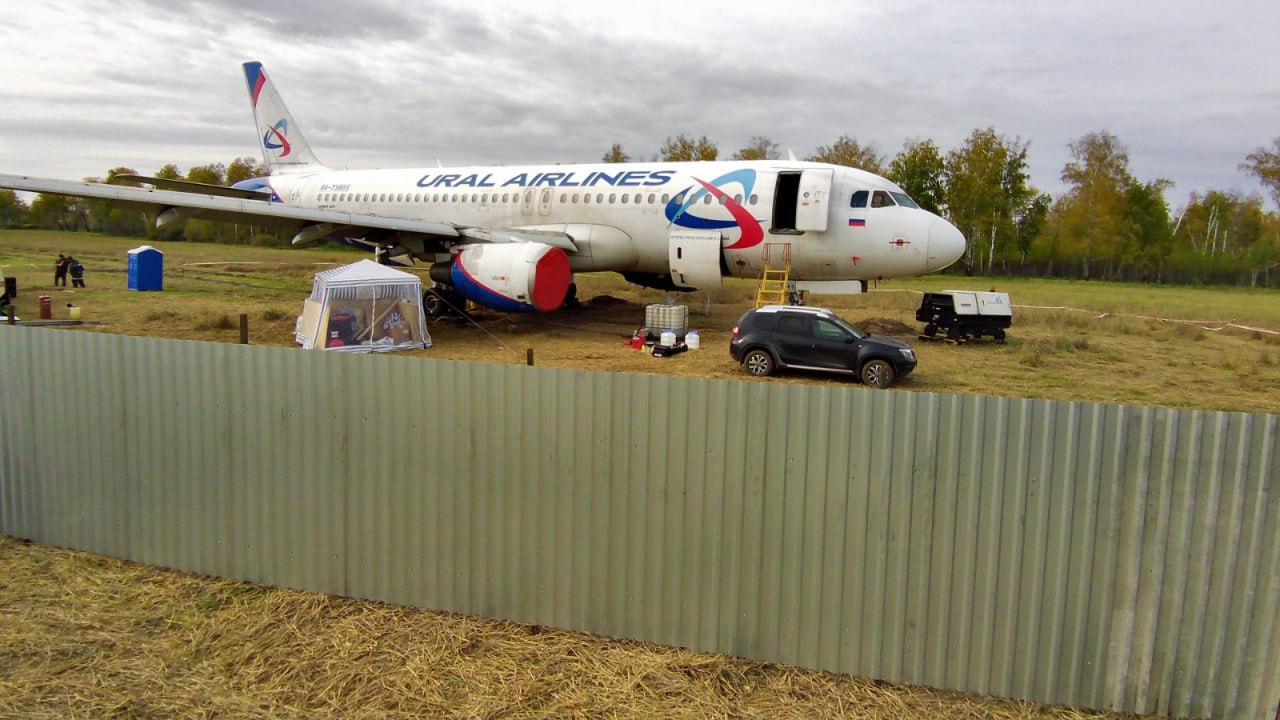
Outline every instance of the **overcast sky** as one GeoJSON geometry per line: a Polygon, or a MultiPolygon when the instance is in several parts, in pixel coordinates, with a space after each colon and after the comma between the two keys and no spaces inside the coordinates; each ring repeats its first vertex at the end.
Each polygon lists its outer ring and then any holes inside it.
{"type": "Polygon", "coordinates": [[[1057,195],[1069,144],[1090,132],[1108,130],[1128,146],[1133,174],[1142,181],[1163,177],[1176,183],[1168,195],[1175,212],[1190,192],[1211,188],[1256,193],[1261,187],[1237,168],[1246,155],[1280,135],[1280,4],[1273,0],[1229,0],[1217,3],[1080,0],[1042,3],[1020,0],[888,2],[836,1],[751,2],[428,0],[360,3],[131,0],[13,0],[0,11],[0,172],[77,179],[123,165],[149,174],[170,161],[182,168],[249,155],[261,160],[240,63],[261,60],[320,159],[334,168],[598,161],[614,142],[639,160],[653,158],[666,138],[683,132],[713,139],[725,159],[760,134],[801,158],[847,134],[891,159],[908,139],[933,139],[945,153],[981,127],[1028,142],[1033,185],[1057,195]]]}

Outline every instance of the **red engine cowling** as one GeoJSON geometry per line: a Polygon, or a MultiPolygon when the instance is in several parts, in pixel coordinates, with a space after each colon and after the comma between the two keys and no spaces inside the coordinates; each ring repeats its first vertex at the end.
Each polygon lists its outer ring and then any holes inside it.
{"type": "Polygon", "coordinates": [[[572,279],[568,258],[562,249],[540,243],[510,243],[506,244],[479,244],[463,246],[452,260],[450,271],[451,284],[460,295],[479,304],[507,311],[526,312],[537,311],[546,312],[558,309],[563,303],[572,279]]]}

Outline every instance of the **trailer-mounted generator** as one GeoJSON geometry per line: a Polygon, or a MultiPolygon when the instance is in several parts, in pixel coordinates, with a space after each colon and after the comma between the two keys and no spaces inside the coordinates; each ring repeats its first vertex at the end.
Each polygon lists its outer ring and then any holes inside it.
{"type": "Polygon", "coordinates": [[[986,335],[998,342],[1005,341],[1005,330],[1011,325],[1012,307],[1007,293],[947,290],[924,293],[921,305],[916,312],[916,320],[926,323],[923,337],[934,338],[941,332],[946,338],[957,342],[986,335]]]}

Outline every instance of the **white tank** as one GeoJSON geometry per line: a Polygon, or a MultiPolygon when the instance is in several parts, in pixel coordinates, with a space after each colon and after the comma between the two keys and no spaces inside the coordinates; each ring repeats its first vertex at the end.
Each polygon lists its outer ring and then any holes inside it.
{"type": "Polygon", "coordinates": [[[660,336],[660,344],[665,347],[671,347],[675,345],[676,339],[676,333],[673,331],[663,331],[660,336]]]}
{"type": "Polygon", "coordinates": [[[691,329],[685,336],[685,341],[686,345],[689,350],[697,350],[700,346],[700,339],[698,333],[691,329]]]}

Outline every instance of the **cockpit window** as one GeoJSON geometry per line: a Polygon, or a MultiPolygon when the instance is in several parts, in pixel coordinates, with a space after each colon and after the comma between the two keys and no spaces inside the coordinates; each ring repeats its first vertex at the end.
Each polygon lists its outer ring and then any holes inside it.
{"type": "Polygon", "coordinates": [[[872,195],[871,207],[874,208],[887,207],[895,205],[894,201],[887,191],[878,190],[872,195]]]}
{"type": "Polygon", "coordinates": [[[910,198],[906,193],[896,192],[891,192],[892,197],[897,201],[897,204],[907,207],[916,209],[920,209],[917,203],[910,198]]]}
{"type": "Polygon", "coordinates": [[[861,190],[854,193],[851,198],[850,208],[866,208],[869,193],[865,190],[861,190]]]}

